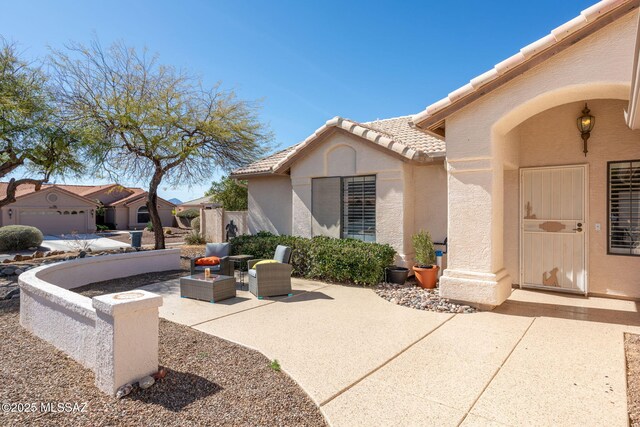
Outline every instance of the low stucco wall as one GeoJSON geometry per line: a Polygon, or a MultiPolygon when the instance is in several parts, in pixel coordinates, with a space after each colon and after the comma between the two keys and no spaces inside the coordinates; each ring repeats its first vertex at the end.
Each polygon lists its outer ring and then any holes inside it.
{"type": "Polygon", "coordinates": [[[247,227],[248,211],[227,211],[222,208],[215,208],[213,209],[200,209],[200,215],[201,233],[205,238],[207,242],[222,242],[226,241],[226,227],[232,219],[237,227],[237,235],[247,234],[248,230],[247,227]]]}
{"type": "Polygon", "coordinates": [[[109,255],[73,260],[35,268],[20,275],[19,282],[21,293],[20,322],[23,327],[68,354],[84,366],[95,371],[97,385],[104,392],[112,394],[122,385],[153,373],[157,368],[158,307],[163,304],[160,296],[144,291],[137,291],[105,295],[91,299],[69,290],[91,283],[157,271],[180,269],[179,249],[109,255]]]}

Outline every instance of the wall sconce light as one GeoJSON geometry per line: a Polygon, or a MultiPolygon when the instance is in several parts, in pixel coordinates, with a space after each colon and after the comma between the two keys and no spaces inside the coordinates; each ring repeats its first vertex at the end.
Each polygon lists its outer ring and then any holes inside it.
{"type": "Polygon", "coordinates": [[[92,219],[94,216],[94,209],[91,209],[90,212],[92,219]]]}
{"type": "Polygon", "coordinates": [[[8,214],[10,220],[12,217],[13,212],[11,208],[9,209],[8,210],[8,214]]]}
{"type": "Polygon", "coordinates": [[[587,107],[587,103],[585,103],[585,107],[582,111],[582,116],[578,117],[577,121],[577,125],[582,137],[583,141],[583,152],[586,157],[588,151],[587,146],[587,142],[590,136],[590,132],[591,132],[594,126],[595,122],[595,117],[589,114],[590,112],[589,108],[587,107]]]}

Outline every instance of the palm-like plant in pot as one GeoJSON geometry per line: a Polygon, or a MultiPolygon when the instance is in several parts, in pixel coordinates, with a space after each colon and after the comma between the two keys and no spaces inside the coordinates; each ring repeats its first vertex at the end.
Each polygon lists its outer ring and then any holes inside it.
{"type": "Polygon", "coordinates": [[[422,230],[412,236],[416,260],[417,264],[413,268],[417,280],[420,286],[424,288],[431,289],[435,288],[437,280],[437,275],[439,268],[435,263],[436,261],[436,257],[434,245],[430,233],[427,231],[422,230]]]}

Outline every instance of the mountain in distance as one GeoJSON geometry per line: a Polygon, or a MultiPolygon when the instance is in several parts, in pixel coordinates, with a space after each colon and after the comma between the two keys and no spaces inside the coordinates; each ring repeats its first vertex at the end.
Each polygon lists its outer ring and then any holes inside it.
{"type": "Polygon", "coordinates": [[[176,198],[172,198],[168,200],[170,202],[176,205],[182,204],[183,203],[180,199],[176,198]]]}

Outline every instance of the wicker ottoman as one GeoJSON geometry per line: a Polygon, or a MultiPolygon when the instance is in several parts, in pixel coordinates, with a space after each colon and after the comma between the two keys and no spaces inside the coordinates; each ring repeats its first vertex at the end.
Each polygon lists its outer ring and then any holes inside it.
{"type": "Polygon", "coordinates": [[[206,301],[213,303],[232,298],[236,296],[236,290],[235,286],[236,282],[234,277],[221,275],[213,275],[208,279],[204,279],[204,273],[197,274],[180,278],[181,298],[189,298],[206,301]]]}

